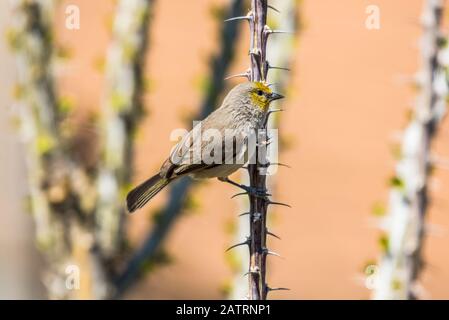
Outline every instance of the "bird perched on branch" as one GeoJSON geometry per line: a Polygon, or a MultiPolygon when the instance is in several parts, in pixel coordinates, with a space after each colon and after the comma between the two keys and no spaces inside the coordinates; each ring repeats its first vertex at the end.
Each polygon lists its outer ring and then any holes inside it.
{"type": "Polygon", "coordinates": [[[173,149],[169,157],[163,164],[159,172],[132,190],[127,196],[127,208],[130,213],[142,207],[159,192],[171,182],[183,176],[187,175],[197,179],[210,178],[216,178],[231,183],[240,187],[244,187],[228,179],[228,176],[243,166],[248,158],[248,135],[264,127],[270,103],[275,100],[283,98],[283,96],[272,91],[269,86],[261,82],[247,82],[236,86],[227,94],[221,106],[200,122],[186,135],[178,143],[173,149]]]}

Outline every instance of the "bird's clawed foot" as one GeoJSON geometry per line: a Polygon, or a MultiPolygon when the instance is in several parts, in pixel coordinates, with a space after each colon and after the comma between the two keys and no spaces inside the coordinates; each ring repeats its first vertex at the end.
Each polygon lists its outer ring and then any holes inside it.
{"type": "Polygon", "coordinates": [[[246,195],[246,194],[261,198],[265,198],[271,196],[271,194],[267,193],[266,190],[260,190],[260,189],[240,184],[231,180],[227,177],[219,177],[218,180],[224,182],[228,183],[239,188],[243,189],[245,192],[234,195],[233,197],[240,195],[246,195]]]}

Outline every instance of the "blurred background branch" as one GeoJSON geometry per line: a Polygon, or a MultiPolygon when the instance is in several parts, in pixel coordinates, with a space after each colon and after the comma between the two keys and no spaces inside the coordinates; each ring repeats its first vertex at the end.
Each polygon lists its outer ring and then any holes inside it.
{"type": "Polygon", "coordinates": [[[54,0],[15,1],[15,22],[9,39],[17,55],[19,82],[16,92],[21,102],[21,128],[27,147],[31,210],[35,220],[39,247],[45,254],[49,267],[45,279],[50,298],[107,298],[113,291],[111,280],[124,249],[122,234],[124,206],[119,199],[127,190],[132,170],[133,139],[137,124],[143,113],[141,98],[143,87],[143,65],[146,48],[150,7],[152,1],[135,0],[119,1],[114,24],[113,41],[108,55],[107,82],[104,111],[104,142],[100,147],[101,160],[96,167],[91,168],[78,161],[68,141],[74,137],[67,134],[62,127],[65,116],[55,93],[53,64],[54,38],[52,31],[55,5],[54,0]],[[73,266],[88,275],[83,277],[79,288],[69,288],[67,284],[67,270],[73,270],[73,266]]]}
{"type": "Polygon", "coordinates": [[[107,54],[106,71],[106,86],[103,109],[103,140],[97,186],[99,195],[96,212],[96,221],[98,242],[104,256],[108,258],[114,258],[123,246],[123,225],[125,210],[123,198],[130,187],[130,182],[133,171],[133,164],[134,144],[137,127],[144,117],[144,110],[142,102],[142,97],[144,93],[144,75],[151,10],[154,0],[122,0],[118,2],[114,21],[112,41],[107,54]]]}
{"type": "Polygon", "coordinates": [[[449,65],[447,39],[442,37],[441,30],[443,15],[443,1],[437,0],[425,0],[421,21],[423,33],[420,45],[422,64],[422,68],[418,75],[417,87],[420,91],[411,121],[405,130],[402,138],[401,157],[396,166],[396,175],[392,178],[388,213],[382,222],[386,233],[383,241],[384,253],[380,262],[374,299],[416,299],[421,291],[417,281],[419,273],[423,267],[422,249],[425,232],[426,218],[429,205],[429,181],[432,165],[431,146],[439,125],[446,111],[446,101],[448,96],[447,69],[449,65]]]}
{"type": "Polygon", "coordinates": [[[16,89],[16,95],[20,104],[20,126],[23,140],[26,144],[30,206],[35,221],[37,242],[40,249],[45,255],[49,265],[44,278],[50,298],[67,298],[73,296],[65,288],[65,267],[74,260],[72,238],[79,228],[81,215],[85,214],[74,203],[77,197],[72,188],[70,178],[74,165],[66,155],[65,140],[60,131],[60,125],[63,115],[59,108],[54,86],[53,65],[53,38],[52,29],[54,6],[53,1],[18,1],[12,2],[15,16],[9,38],[11,46],[16,53],[19,82],[16,89]]]}

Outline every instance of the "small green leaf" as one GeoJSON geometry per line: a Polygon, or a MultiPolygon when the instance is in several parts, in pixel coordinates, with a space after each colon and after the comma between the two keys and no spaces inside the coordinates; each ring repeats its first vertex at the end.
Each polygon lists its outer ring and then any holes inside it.
{"type": "Polygon", "coordinates": [[[70,113],[73,109],[74,104],[71,98],[67,97],[60,97],[58,104],[58,108],[61,113],[66,114],[70,113]]]}
{"type": "Polygon", "coordinates": [[[224,227],[226,234],[233,235],[231,234],[235,234],[237,227],[234,219],[230,219],[226,221],[224,227]]]}
{"type": "Polygon", "coordinates": [[[391,178],[389,182],[389,185],[394,188],[402,189],[406,186],[405,185],[404,181],[400,178],[396,176],[395,176],[391,178]]]}
{"type": "Polygon", "coordinates": [[[211,80],[208,76],[202,75],[195,77],[193,81],[194,87],[198,90],[203,94],[207,94],[210,90],[212,88],[212,84],[211,80]]]}
{"type": "Polygon", "coordinates": [[[226,12],[223,5],[212,4],[209,9],[209,13],[213,19],[215,19],[221,22],[221,21],[225,19],[225,16],[226,12]]]}
{"type": "Polygon", "coordinates": [[[106,62],[104,57],[98,57],[98,58],[94,60],[93,65],[94,69],[95,69],[100,72],[104,72],[105,68],[106,62]]]}
{"type": "Polygon", "coordinates": [[[236,251],[231,251],[233,250],[226,252],[225,257],[226,262],[232,271],[233,273],[237,273],[241,270],[242,266],[242,262],[241,257],[236,251]]]}
{"type": "Polygon", "coordinates": [[[379,244],[383,252],[385,253],[389,251],[389,240],[388,236],[384,234],[385,235],[380,236],[379,240],[379,244]]]}
{"type": "Polygon", "coordinates": [[[162,216],[164,212],[165,211],[161,208],[158,208],[153,211],[150,216],[153,223],[155,224],[159,224],[161,220],[162,216]]]}
{"type": "Polygon", "coordinates": [[[142,264],[140,269],[143,274],[148,273],[153,271],[158,267],[165,266],[170,264],[173,263],[174,259],[164,250],[159,250],[152,259],[148,259],[142,264]]]}
{"type": "Polygon", "coordinates": [[[437,44],[439,48],[443,48],[447,46],[448,42],[448,40],[443,36],[439,36],[437,40],[437,44]]]}
{"type": "Polygon", "coordinates": [[[14,99],[19,100],[24,98],[25,94],[25,88],[24,86],[20,84],[15,84],[12,90],[12,95],[14,99]]]}
{"type": "Polygon", "coordinates": [[[184,203],[184,210],[190,213],[193,213],[198,212],[200,207],[201,207],[201,203],[199,198],[190,193],[187,196],[184,203]]]}
{"type": "Polygon", "coordinates": [[[19,49],[20,45],[20,40],[19,33],[15,30],[11,28],[7,30],[5,34],[6,41],[11,49],[11,50],[15,50],[19,49]]]}
{"type": "Polygon", "coordinates": [[[363,266],[363,270],[362,268],[363,273],[367,274],[367,271],[372,272],[372,267],[370,270],[370,267],[378,265],[377,264],[377,262],[375,260],[371,259],[367,261],[366,261],[364,265],[363,266]]]}
{"type": "Polygon", "coordinates": [[[401,289],[403,287],[402,282],[398,279],[393,279],[391,284],[391,288],[396,291],[401,289]]]}
{"type": "Polygon", "coordinates": [[[434,175],[436,171],[436,167],[434,163],[430,163],[428,166],[428,176],[432,176],[434,175]]]}
{"type": "Polygon", "coordinates": [[[38,145],[36,145],[38,153],[42,155],[48,153],[55,145],[55,143],[51,137],[45,134],[41,134],[37,137],[36,144],[38,145]]]}
{"type": "Polygon", "coordinates": [[[116,91],[111,95],[110,100],[110,104],[114,111],[119,111],[123,110],[126,105],[127,102],[124,96],[119,93],[119,92],[116,91]]]}
{"type": "Polygon", "coordinates": [[[372,210],[372,214],[375,216],[384,216],[386,213],[386,209],[383,203],[379,202],[377,202],[373,205],[372,210]]]}
{"type": "Polygon", "coordinates": [[[226,280],[221,284],[219,289],[221,294],[225,297],[229,296],[232,291],[233,285],[231,280],[226,280]]]}
{"type": "Polygon", "coordinates": [[[391,148],[391,152],[395,160],[400,160],[402,157],[402,150],[400,145],[398,144],[393,144],[391,148]]]}
{"type": "Polygon", "coordinates": [[[66,60],[71,59],[73,55],[72,50],[69,49],[69,48],[62,46],[58,46],[56,49],[56,56],[61,59],[66,60]]]}

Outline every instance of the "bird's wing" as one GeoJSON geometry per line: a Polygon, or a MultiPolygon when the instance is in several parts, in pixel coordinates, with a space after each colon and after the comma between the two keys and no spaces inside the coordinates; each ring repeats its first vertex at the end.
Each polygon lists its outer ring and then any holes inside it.
{"type": "Polygon", "coordinates": [[[201,138],[199,134],[199,129],[198,125],[197,125],[181,139],[173,149],[170,155],[169,159],[172,164],[177,165],[181,165],[190,163],[194,163],[193,159],[191,158],[193,153],[194,148],[198,142],[201,138]]]}
{"type": "Polygon", "coordinates": [[[224,131],[228,128],[217,128],[220,120],[220,115],[213,112],[210,116],[196,126],[187,134],[182,139],[173,149],[170,155],[169,162],[173,165],[172,169],[174,174],[178,176],[184,174],[191,173],[195,171],[214,167],[221,164],[234,164],[237,156],[242,163],[246,148],[247,136],[241,131],[231,129],[224,131]]]}

